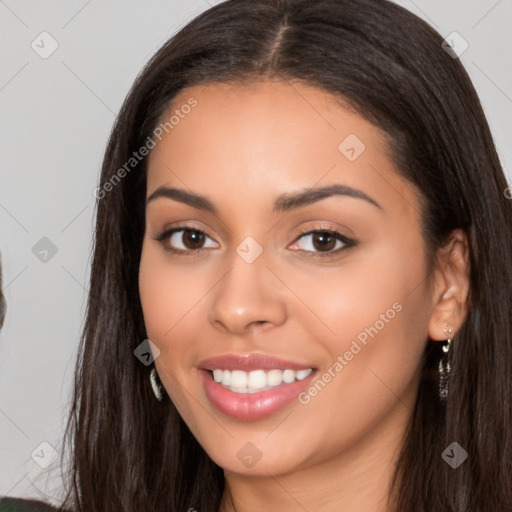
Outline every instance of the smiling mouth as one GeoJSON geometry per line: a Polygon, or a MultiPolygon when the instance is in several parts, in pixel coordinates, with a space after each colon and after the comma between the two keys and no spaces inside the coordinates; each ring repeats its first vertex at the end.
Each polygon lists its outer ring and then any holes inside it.
{"type": "Polygon", "coordinates": [[[264,369],[256,367],[247,371],[235,368],[220,368],[216,365],[209,369],[202,368],[199,373],[202,379],[206,395],[212,405],[223,414],[239,420],[249,421],[258,420],[278,412],[295,401],[301,392],[310,385],[318,372],[315,368],[300,367],[295,369],[287,368],[270,368],[264,369]]]}
{"type": "Polygon", "coordinates": [[[318,373],[318,369],[313,366],[261,353],[232,354],[220,355],[199,361],[197,365],[205,394],[210,403],[220,412],[235,419],[248,421],[261,419],[277,412],[294,402],[299,394],[308,386],[318,373]]]}
{"type": "Polygon", "coordinates": [[[297,370],[289,369],[269,369],[271,370],[257,369],[249,372],[242,370],[219,369],[210,370],[214,381],[226,389],[236,393],[254,393],[271,389],[286,384],[290,384],[304,379],[312,373],[313,368],[297,370]]]}

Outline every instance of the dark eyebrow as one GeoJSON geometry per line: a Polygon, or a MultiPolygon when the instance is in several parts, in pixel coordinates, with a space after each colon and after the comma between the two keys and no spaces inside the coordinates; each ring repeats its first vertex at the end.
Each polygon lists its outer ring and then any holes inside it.
{"type": "Polygon", "coordinates": [[[160,186],[146,199],[146,206],[155,199],[163,197],[175,200],[189,205],[199,210],[203,210],[208,211],[214,214],[217,214],[217,208],[205,197],[198,194],[188,192],[182,189],[172,188],[173,187],[160,186]]]}
{"type": "Polygon", "coordinates": [[[351,197],[364,200],[380,209],[383,209],[376,201],[360,190],[344,185],[338,184],[334,184],[329,186],[305,189],[299,192],[280,195],[274,203],[273,210],[274,213],[283,212],[307,205],[332,196],[338,195],[351,197]]]}
{"type": "MultiPolygon", "coordinates": [[[[273,208],[273,213],[286,212],[318,201],[336,195],[346,196],[364,200],[382,210],[382,207],[375,200],[360,190],[344,185],[338,184],[334,184],[329,186],[305,189],[299,192],[284,194],[278,197],[274,203],[273,208]]],[[[204,210],[215,214],[219,213],[217,209],[210,200],[203,196],[180,189],[164,186],[160,186],[147,198],[146,205],[157,198],[164,197],[185,203],[199,210],[204,210]]]]}

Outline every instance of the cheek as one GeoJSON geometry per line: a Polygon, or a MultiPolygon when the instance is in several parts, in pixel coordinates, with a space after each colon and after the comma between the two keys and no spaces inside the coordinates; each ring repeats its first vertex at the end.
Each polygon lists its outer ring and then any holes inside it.
{"type": "Polygon", "coordinates": [[[151,242],[144,241],[139,270],[139,287],[140,297],[147,333],[150,338],[167,345],[180,324],[180,328],[185,324],[181,322],[201,296],[203,279],[195,273],[187,271],[184,265],[177,266],[169,263],[167,254],[163,250],[150,246],[151,242]]]}
{"type": "Polygon", "coordinates": [[[301,298],[317,315],[302,315],[303,327],[312,333],[316,325],[318,342],[328,354],[332,365],[341,355],[345,359],[343,372],[346,379],[356,379],[361,385],[361,378],[375,380],[370,368],[380,368],[391,383],[402,375],[402,383],[411,378],[411,372],[415,371],[425,344],[429,313],[429,295],[426,278],[426,262],[418,256],[421,239],[406,246],[397,239],[396,244],[387,244],[378,249],[359,253],[334,270],[323,270],[323,275],[314,272],[297,274],[297,289],[305,290],[301,298]]]}
{"type": "Polygon", "coordinates": [[[201,300],[208,292],[215,277],[197,270],[196,266],[183,264],[179,265],[171,263],[167,253],[145,240],[143,246],[139,271],[139,290],[147,336],[161,350],[161,356],[154,361],[164,386],[180,411],[185,407],[183,383],[195,377],[196,370],[194,364],[200,354],[201,347],[190,340],[197,340],[198,329],[204,327],[205,317],[201,300]]]}
{"type": "Polygon", "coordinates": [[[300,300],[295,300],[288,291],[289,300],[283,291],[293,322],[299,322],[310,334],[316,331],[315,339],[324,341],[332,355],[342,353],[348,349],[352,340],[358,339],[364,343],[365,339],[373,339],[378,334],[379,338],[385,338],[384,333],[409,333],[409,326],[419,327],[427,321],[429,291],[425,289],[426,264],[419,255],[421,248],[421,239],[404,244],[398,236],[394,243],[387,239],[351,253],[334,266],[305,264],[299,267],[283,266],[275,269],[300,300]]]}
{"type": "Polygon", "coordinates": [[[399,251],[390,246],[388,249],[376,252],[333,274],[326,293],[313,279],[303,283],[309,291],[311,300],[318,307],[324,306],[323,320],[334,333],[319,338],[323,346],[329,354],[330,361],[318,377],[322,382],[306,391],[302,403],[308,402],[314,411],[313,416],[329,416],[335,424],[345,424],[355,437],[361,427],[369,427],[375,418],[380,418],[405,396],[404,401],[412,401],[418,370],[426,340],[429,312],[429,295],[425,273],[427,268],[422,258],[409,258],[407,250],[399,251]]]}
{"type": "Polygon", "coordinates": [[[185,364],[187,341],[181,330],[186,323],[182,321],[190,308],[189,303],[194,299],[189,297],[193,288],[190,284],[190,276],[184,276],[182,272],[178,272],[165,258],[166,254],[150,245],[144,240],[139,271],[139,290],[145,325],[148,338],[157,345],[161,352],[160,356],[154,361],[159,377],[174,404],[182,417],[186,418],[190,416],[186,395],[183,391],[183,374],[187,369],[185,364]]]}
{"type": "Polygon", "coordinates": [[[173,311],[174,300],[166,279],[159,270],[158,268],[150,263],[151,258],[143,256],[139,273],[139,287],[140,297],[146,329],[149,338],[157,344],[162,351],[161,340],[165,339],[166,335],[173,325],[174,321],[170,312],[173,311]]]}

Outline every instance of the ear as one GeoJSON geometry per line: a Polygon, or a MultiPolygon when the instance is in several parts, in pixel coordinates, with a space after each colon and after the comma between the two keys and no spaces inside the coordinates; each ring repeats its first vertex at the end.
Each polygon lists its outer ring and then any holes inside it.
{"type": "Polygon", "coordinates": [[[439,249],[436,256],[432,292],[432,311],[428,329],[429,337],[433,340],[441,341],[451,338],[458,331],[466,316],[468,306],[467,301],[469,289],[469,246],[466,233],[459,228],[451,232],[445,245],[439,249]]]}

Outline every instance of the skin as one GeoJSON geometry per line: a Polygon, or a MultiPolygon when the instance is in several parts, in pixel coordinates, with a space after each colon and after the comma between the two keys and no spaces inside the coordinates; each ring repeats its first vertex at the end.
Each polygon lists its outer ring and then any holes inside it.
{"type": "Polygon", "coordinates": [[[456,332],[466,315],[467,279],[467,240],[463,232],[455,231],[446,247],[439,251],[439,264],[429,273],[420,227],[419,196],[414,187],[398,175],[389,153],[387,139],[380,130],[321,90],[299,82],[262,81],[248,85],[213,84],[185,89],[175,98],[171,111],[194,97],[199,104],[166,135],[151,153],[148,162],[147,197],[162,185],[177,187],[206,196],[219,209],[216,215],[164,197],[147,203],[146,229],[140,266],[140,294],[148,336],[162,351],[155,364],[163,386],[198,441],[225,473],[228,487],[221,511],[297,510],[336,511],[342,510],[387,511],[388,483],[416,398],[421,356],[428,339],[446,340],[444,321],[456,332]],[[294,401],[279,412],[255,421],[243,421],[223,415],[208,401],[197,368],[200,360],[222,354],[264,353],[316,368],[322,376],[365,328],[372,326],[397,302],[401,308],[307,405],[294,401]],[[368,194],[381,208],[361,199],[336,195],[285,213],[272,213],[272,204],[279,195],[336,183],[347,185],[368,194]],[[336,253],[343,241],[329,247],[332,256],[322,257],[322,244],[314,244],[314,235],[301,235],[301,229],[314,230],[320,225],[356,241],[356,246],[336,253]],[[161,243],[153,238],[165,229],[186,225],[205,231],[204,252],[193,255],[195,245],[181,232],[161,243]],[[264,251],[253,263],[247,263],[235,250],[248,235],[254,238],[264,251]],[[365,144],[365,150],[352,162],[337,147],[351,133],[365,144]],[[250,441],[262,455],[254,467],[246,467],[236,454],[250,441]],[[174,255],[164,248],[173,246],[190,252],[186,255],[174,255]]]}

